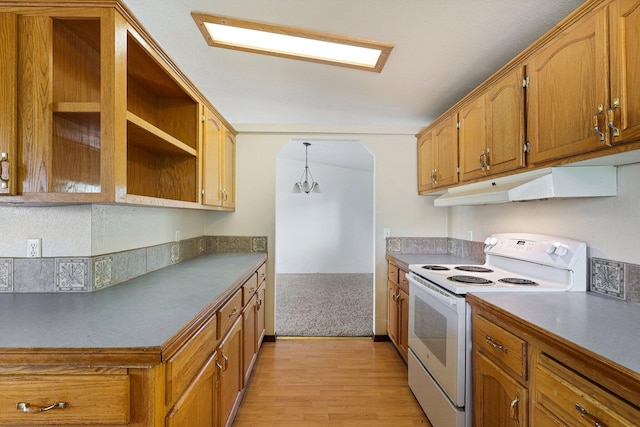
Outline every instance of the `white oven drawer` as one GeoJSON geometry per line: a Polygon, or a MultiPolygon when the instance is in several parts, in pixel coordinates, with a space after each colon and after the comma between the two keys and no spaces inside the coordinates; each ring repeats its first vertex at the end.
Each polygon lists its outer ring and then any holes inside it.
{"type": "Polygon", "coordinates": [[[453,405],[415,356],[413,352],[409,350],[408,359],[408,381],[410,388],[426,414],[431,424],[435,427],[445,426],[448,427],[466,427],[467,415],[463,408],[459,408],[453,405]]]}

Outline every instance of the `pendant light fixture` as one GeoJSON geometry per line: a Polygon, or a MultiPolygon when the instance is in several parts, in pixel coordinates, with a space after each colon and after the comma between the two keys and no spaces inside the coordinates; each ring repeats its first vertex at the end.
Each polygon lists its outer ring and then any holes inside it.
{"type": "Polygon", "coordinates": [[[307,194],[311,192],[317,193],[321,193],[318,183],[314,181],[313,177],[309,169],[308,164],[308,148],[311,144],[307,142],[302,142],[305,147],[305,167],[299,181],[294,184],[293,191],[295,193],[299,193],[303,192],[307,194]]]}

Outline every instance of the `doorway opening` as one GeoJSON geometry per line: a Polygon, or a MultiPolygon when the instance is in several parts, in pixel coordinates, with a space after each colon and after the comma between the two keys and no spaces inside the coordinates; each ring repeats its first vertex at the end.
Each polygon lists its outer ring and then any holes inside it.
{"type": "Polygon", "coordinates": [[[275,278],[275,335],[280,336],[369,336],[373,335],[374,254],[374,156],[357,140],[291,140],[278,154],[276,171],[275,278]],[[305,169],[305,155],[308,154],[308,169],[319,185],[320,192],[294,192],[293,188],[305,169]],[[310,143],[305,153],[304,141],[310,143]]]}

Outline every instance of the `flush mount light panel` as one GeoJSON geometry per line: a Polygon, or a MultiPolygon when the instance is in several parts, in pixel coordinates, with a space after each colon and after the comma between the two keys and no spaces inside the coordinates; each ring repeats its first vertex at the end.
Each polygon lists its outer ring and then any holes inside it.
{"type": "Polygon", "coordinates": [[[341,66],[377,72],[381,71],[393,47],[392,44],[377,42],[286,27],[199,13],[191,13],[208,44],[212,46],[295,59],[341,66]]]}

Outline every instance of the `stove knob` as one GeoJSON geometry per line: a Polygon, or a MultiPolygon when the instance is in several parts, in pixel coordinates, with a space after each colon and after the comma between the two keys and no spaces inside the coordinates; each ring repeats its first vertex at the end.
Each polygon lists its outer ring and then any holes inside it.
{"type": "Polygon", "coordinates": [[[548,243],[545,247],[545,252],[548,254],[554,254],[559,256],[563,256],[567,254],[568,253],[568,249],[564,246],[557,242],[553,243],[548,243]]]}
{"type": "Polygon", "coordinates": [[[491,247],[491,246],[495,246],[497,244],[498,240],[496,237],[487,237],[484,242],[484,244],[491,247]]]}

